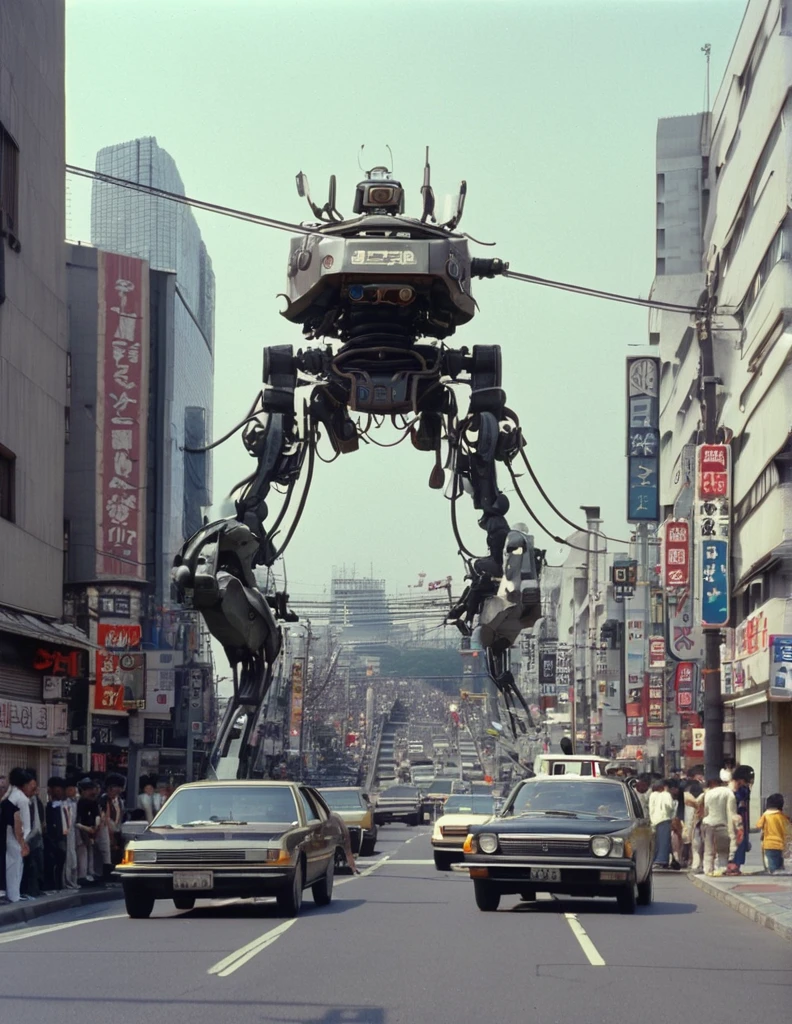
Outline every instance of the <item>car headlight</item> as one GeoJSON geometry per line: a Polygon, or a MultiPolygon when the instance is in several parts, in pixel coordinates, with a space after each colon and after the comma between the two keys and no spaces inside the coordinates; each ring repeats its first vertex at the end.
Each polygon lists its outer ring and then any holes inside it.
{"type": "Polygon", "coordinates": [[[131,862],[139,864],[147,863],[149,864],[157,862],[157,855],[156,851],[137,849],[131,850],[131,862]]]}
{"type": "Polygon", "coordinates": [[[268,849],[250,849],[245,851],[245,857],[246,861],[261,862],[279,862],[290,860],[290,855],[285,851],[283,851],[279,848],[272,848],[268,849]]]}
{"type": "Polygon", "coordinates": [[[478,835],[478,844],[481,851],[486,854],[494,854],[498,848],[498,837],[496,834],[488,833],[478,835]]]}
{"type": "Polygon", "coordinates": [[[608,836],[601,835],[592,837],[591,844],[592,853],[598,857],[607,857],[611,850],[611,838],[608,836]]]}
{"type": "Polygon", "coordinates": [[[625,854],[625,842],[624,838],[614,837],[610,840],[612,844],[609,856],[614,857],[622,858],[625,854]]]}

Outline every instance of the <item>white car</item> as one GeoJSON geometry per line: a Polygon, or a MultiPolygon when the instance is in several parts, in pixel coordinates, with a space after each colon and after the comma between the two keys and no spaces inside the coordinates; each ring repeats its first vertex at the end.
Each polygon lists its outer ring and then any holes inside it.
{"type": "Polygon", "coordinates": [[[482,824],[490,820],[496,812],[495,801],[491,796],[458,794],[450,796],[445,803],[442,816],[435,821],[431,842],[433,847],[435,866],[439,871],[449,871],[453,862],[460,862],[464,860],[463,847],[470,826],[474,824],[482,824]]]}

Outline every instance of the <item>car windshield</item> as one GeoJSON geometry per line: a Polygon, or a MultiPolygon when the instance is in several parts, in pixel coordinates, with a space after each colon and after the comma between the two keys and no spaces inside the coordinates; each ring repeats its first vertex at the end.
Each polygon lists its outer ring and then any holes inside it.
{"type": "Polygon", "coordinates": [[[446,802],[443,809],[443,814],[472,813],[478,815],[492,815],[495,813],[494,800],[488,796],[460,796],[451,796],[446,802]]]}
{"type": "Polygon", "coordinates": [[[353,790],[332,790],[320,789],[320,794],[331,809],[336,810],[353,810],[358,811],[362,809],[363,805],[359,793],[353,790]]]}
{"type": "Polygon", "coordinates": [[[587,782],[570,778],[552,782],[534,778],[522,785],[503,814],[507,815],[537,813],[581,814],[617,818],[630,817],[622,786],[604,782],[587,782]]]}
{"type": "Polygon", "coordinates": [[[428,788],[430,793],[435,794],[451,794],[453,790],[453,781],[451,780],[435,779],[430,783],[428,788]]]}
{"type": "Polygon", "coordinates": [[[389,798],[394,797],[399,798],[403,797],[408,798],[413,798],[417,797],[417,790],[411,787],[405,786],[393,786],[383,791],[381,795],[383,797],[389,798]]]}
{"type": "Polygon", "coordinates": [[[491,794],[492,787],[487,784],[476,784],[474,783],[471,788],[474,795],[484,795],[489,796],[491,794]]]}
{"type": "Polygon", "coordinates": [[[177,791],[152,822],[152,827],[187,827],[199,825],[232,824],[290,823],[299,820],[291,788],[284,786],[233,786],[212,784],[177,791]]]}

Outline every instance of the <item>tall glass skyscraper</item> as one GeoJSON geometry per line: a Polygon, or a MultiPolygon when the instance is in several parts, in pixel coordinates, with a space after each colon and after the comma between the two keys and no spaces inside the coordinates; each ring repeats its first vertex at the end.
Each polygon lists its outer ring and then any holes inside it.
{"type": "MultiPolygon", "coordinates": [[[[97,248],[147,260],[152,269],[175,273],[175,295],[172,351],[167,361],[166,406],[158,417],[157,472],[160,495],[156,512],[162,531],[161,547],[163,564],[157,567],[158,591],[166,606],[168,589],[164,585],[174,553],[201,525],[202,509],[211,504],[211,466],[209,454],[186,454],[181,448],[199,446],[211,438],[212,413],[215,280],[210,259],[191,208],[175,202],[94,180],[92,198],[91,241],[97,248]]],[[[96,171],[184,195],[184,186],[174,160],[151,136],[109,146],[97,153],[96,171]]]]}

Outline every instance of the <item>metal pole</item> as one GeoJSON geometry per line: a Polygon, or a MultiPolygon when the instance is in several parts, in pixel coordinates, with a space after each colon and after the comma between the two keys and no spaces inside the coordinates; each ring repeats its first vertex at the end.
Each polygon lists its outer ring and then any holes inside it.
{"type": "Polygon", "coordinates": [[[304,768],[304,749],[305,722],[307,707],[307,699],[309,676],[309,657],[311,636],[312,637],[309,618],[306,622],[305,647],[305,654],[303,684],[303,693],[302,712],[300,720],[299,745],[298,747],[299,755],[299,771],[300,781],[304,780],[305,773],[304,768]]]}
{"type": "MultiPolygon", "coordinates": [[[[707,778],[716,778],[723,765],[723,724],[724,716],[721,689],[721,676],[720,653],[721,633],[720,629],[707,629],[705,633],[705,665],[703,671],[705,747],[705,774],[707,778]]],[[[717,428],[716,389],[718,381],[714,374],[714,361],[711,317],[708,310],[705,315],[697,321],[697,332],[701,355],[700,366],[704,419],[704,441],[708,444],[716,444],[717,428]]]]}

